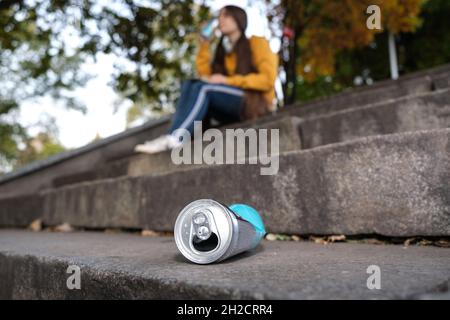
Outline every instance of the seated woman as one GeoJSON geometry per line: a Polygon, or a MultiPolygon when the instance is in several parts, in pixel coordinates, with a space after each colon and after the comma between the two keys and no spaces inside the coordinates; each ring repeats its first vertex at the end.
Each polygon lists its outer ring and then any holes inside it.
{"type": "Polygon", "coordinates": [[[236,6],[225,6],[219,12],[219,29],[222,35],[215,51],[214,59],[210,62],[210,40],[200,36],[200,48],[196,60],[197,71],[203,80],[187,80],[182,83],[181,94],[178,100],[175,114],[169,132],[165,135],[141,145],[136,146],[135,151],[146,153],[155,153],[174,148],[181,144],[181,136],[177,133],[177,129],[186,129],[193,133],[194,121],[203,121],[209,117],[213,118],[224,124],[237,121],[256,118],[268,112],[274,104],[275,98],[275,83],[277,75],[278,58],[271,50],[268,42],[265,38],[253,36],[249,39],[244,35],[247,27],[247,15],[244,9],[236,6]]]}

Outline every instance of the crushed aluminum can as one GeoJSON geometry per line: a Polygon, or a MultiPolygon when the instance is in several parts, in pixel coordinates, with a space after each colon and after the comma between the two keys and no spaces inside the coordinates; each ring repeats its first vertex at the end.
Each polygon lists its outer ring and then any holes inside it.
{"type": "Polygon", "coordinates": [[[224,260],[228,258],[257,247],[260,242],[266,233],[262,219],[257,211],[248,205],[240,204],[235,204],[227,206],[210,199],[202,199],[190,203],[180,212],[176,221],[174,232],[176,244],[180,252],[189,260],[198,264],[207,264],[224,260]]]}

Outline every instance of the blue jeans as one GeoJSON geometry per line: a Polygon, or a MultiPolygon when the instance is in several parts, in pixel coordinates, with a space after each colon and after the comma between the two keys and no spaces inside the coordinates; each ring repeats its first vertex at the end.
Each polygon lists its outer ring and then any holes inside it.
{"type": "Polygon", "coordinates": [[[171,133],[180,128],[188,130],[192,135],[194,128],[194,121],[202,121],[208,116],[212,117],[217,120],[224,122],[234,122],[240,120],[242,108],[242,103],[244,92],[241,88],[220,84],[212,84],[199,80],[184,80],[181,89],[181,94],[178,100],[176,110],[169,133],[171,133]]]}

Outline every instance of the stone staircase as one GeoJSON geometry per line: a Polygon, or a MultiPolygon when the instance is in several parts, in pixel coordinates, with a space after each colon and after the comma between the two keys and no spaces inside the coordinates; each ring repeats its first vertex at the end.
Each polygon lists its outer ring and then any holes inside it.
{"type": "Polygon", "coordinates": [[[450,237],[450,65],[405,76],[396,81],[387,81],[305,104],[289,106],[274,114],[252,121],[220,128],[276,128],[280,130],[279,173],[272,176],[260,176],[260,165],[173,165],[169,152],[152,155],[133,154],[132,146],[165,132],[169,118],[161,119],[85,147],[36,163],[0,178],[0,260],[0,280],[7,284],[0,287],[0,298],[275,298],[292,299],[315,298],[438,298],[447,295],[450,276],[450,249],[431,247],[404,247],[396,245],[333,244],[325,246],[307,242],[265,242],[257,251],[214,266],[198,266],[187,263],[177,252],[172,237],[143,238],[135,235],[111,234],[96,231],[62,234],[9,230],[24,228],[38,218],[48,227],[66,223],[84,230],[111,229],[172,231],[177,214],[188,203],[199,198],[211,198],[228,204],[242,202],[254,206],[262,215],[268,232],[301,235],[375,235],[393,237],[450,237]],[[67,264],[82,265],[85,289],[78,291],[66,290],[67,264]],[[366,268],[373,263],[380,266],[387,278],[382,290],[368,290],[366,268]],[[49,284],[48,278],[60,279],[49,284]],[[20,270],[28,270],[25,277],[20,270]]]}

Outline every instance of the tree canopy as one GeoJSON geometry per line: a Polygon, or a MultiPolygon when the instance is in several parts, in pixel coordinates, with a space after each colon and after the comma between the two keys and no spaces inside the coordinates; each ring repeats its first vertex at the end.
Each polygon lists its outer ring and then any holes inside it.
{"type": "MultiPolygon", "coordinates": [[[[387,30],[395,34],[415,31],[420,26],[421,20],[419,16],[424,0],[345,0],[333,1],[311,0],[300,1],[294,0],[281,0],[278,5],[273,6],[272,13],[268,15],[272,19],[277,15],[282,15],[284,25],[292,29],[294,34],[289,59],[284,65],[288,72],[288,82],[297,82],[297,76],[307,82],[321,81],[322,76],[335,76],[338,56],[342,53],[365,47],[374,42],[376,34],[387,30]],[[366,24],[368,17],[367,8],[372,5],[377,5],[381,10],[381,30],[369,29],[366,24]]],[[[287,93],[295,96],[295,87],[293,86],[294,92],[287,93]]],[[[295,100],[294,96],[291,100],[295,100]]]]}

